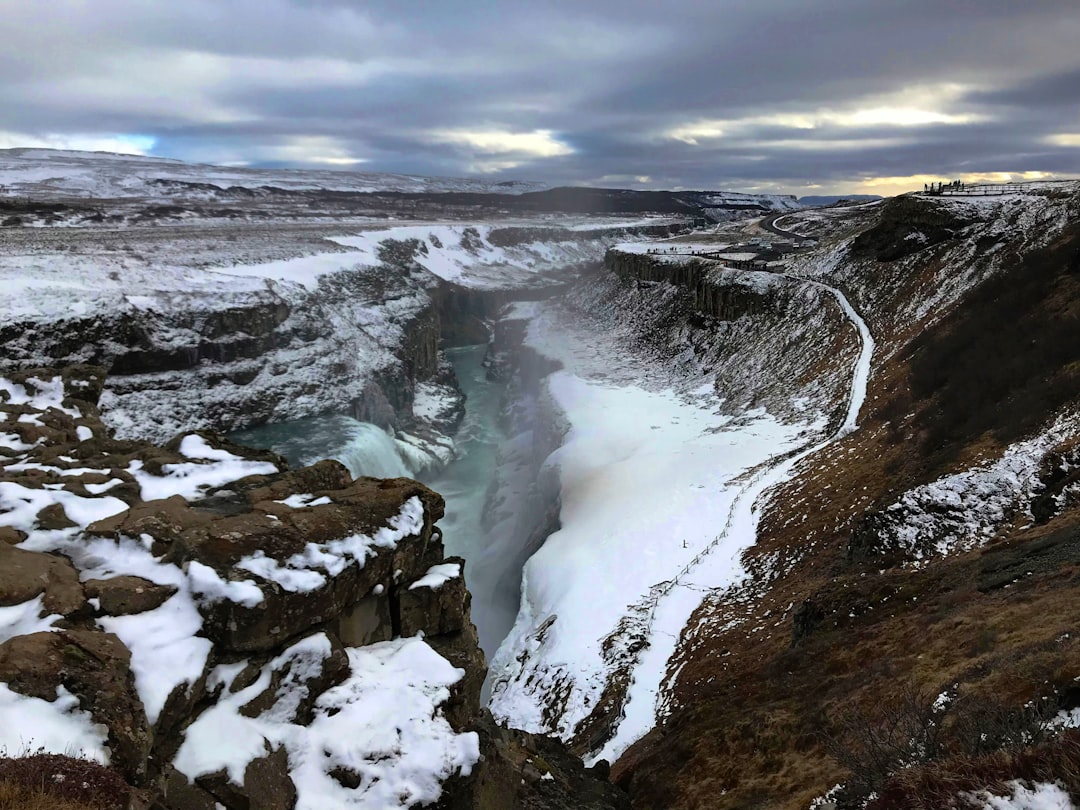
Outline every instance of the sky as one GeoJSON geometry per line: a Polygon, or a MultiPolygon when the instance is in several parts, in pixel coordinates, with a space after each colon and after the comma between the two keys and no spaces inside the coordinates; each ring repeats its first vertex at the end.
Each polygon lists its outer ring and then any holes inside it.
{"type": "Polygon", "coordinates": [[[132,152],[217,164],[332,168],[637,188],[718,189],[798,194],[899,193],[931,181],[1080,176],[1080,5],[1078,0],[605,0],[282,0],[0,0],[0,148],[32,146],[132,152]]]}

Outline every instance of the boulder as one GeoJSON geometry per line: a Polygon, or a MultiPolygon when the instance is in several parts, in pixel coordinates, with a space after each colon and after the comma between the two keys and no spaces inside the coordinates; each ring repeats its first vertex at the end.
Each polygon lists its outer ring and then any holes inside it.
{"type": "Polygon", "coordinates": [[[78,698],[82,708],[107,729],[111,763],[131,784],[140,785],[145,780],[151,740],[144,709],[135,687],[134,676],[130,668],[130,652],[115,635],[98,631],[65,630],[57,632],[41,632],[12,638],[0,645],[0,681],[16,692],[49,701],[56,700],[58,688],[62,686],[78,698]]]}
{"type": "Polygon", "coordinates": [[[62,530],[72,528],[76,528],[78,525],[68,517],[62,504],[58,503],[54,503],[41,509],[37,514],[35,519],[36,527],[43,530],[62,530]]]}
{"type": "Polygon", "coordinates": [[[228,810],[292,810],[296,801],[296,788],[289,777],[288,756],[284,748],[270,749],[268,742],[266,756],[253,760],[245,769],[243,785],[235,785],[224,772],[197,777],[196,784],[210,793],[228,810]]]}
{"type": "Polygon", "coordinates": [[[119,576],[108,579],[88,580],[82,584],[88,597],[98,599],[101,613],[114,616],[142,613],[159,607],[177,591],[177,587],[170,585],[160,585],[136,576],[119,576]]]}
{"type": "Polygon", "coordinates": [[[186,776],[170,766],[167,771],[164,781],[162,801],[161,805],[171,810],[216,810],[221,806],[214,795],[198,785],[191,783],[186,776]]]}
{"type": "Polygon", "coordinates": [[[0,526],[0,544],[12,545],[16,545],[27,539],[26,533],[10,526],[0,526]]]}
{"type": "Polygon", "coordinates": [[[328,622],[336,622],[335,630],[347,634],[350,645],[357,640],[357,628],[372,641],[387,638],[386,613],[377,599],[369,606],[358,606],[362,599],[396,577],[410,582],[442,558],[442,543],[432,537],[432,525],[443,513],[443,499],[423,485],[408,479],[360,479],[345,489],[321,493],[332,501],[317,508],[294,508],[278,519],[259,512],[214,517],[210,522],[182,533],[166,558],[181,565],[190,560],[211,567],[224,580],[242,580],[254,583],[263,593],[261,602],[242,604],[224,599],[200,603],[206,636],[224,649],[240,652],[265,652],[281,647],[284,642],[328,622]],[[358,535],[373,536],[398,515],[405,501],[419,496],[425,507],[424,524],[415,537],[403,539],[394,549],[374,545],[360,566],[351,561],[343,570],[312,589],[287,589],[277,582],[269,581],[236,565],[257,553],[284,567],[293,557],[305,555],[312,544],[323,546],[358,535]]]}
{"type": "Polygon", "coordinates": [[[471,596],[466,587],[463,573],[465,561],[458,556],[446,560],[437,570],[444,570],[444,566],[458,565],[458,575],[446,578],[436,573],[426,572],[424,577],[396,590],[400,620],[400,635],[411,636],[421,632],[427,637],[460,632],[469,622],[471,596]]]}
{"type": "Polygon", "coordinates": [[[76,571],[68,559],[55,555],[27,551],[0,541],[0,606],[8,606],[22,603],[44,594],[43,605],[48,613],[68,616],[79,612],[86,604],[86,599],[76,571]]]}

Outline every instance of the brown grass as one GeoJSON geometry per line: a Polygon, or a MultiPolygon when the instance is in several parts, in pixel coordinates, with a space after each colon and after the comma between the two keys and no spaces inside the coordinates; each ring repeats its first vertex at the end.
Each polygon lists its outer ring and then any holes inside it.
{"type": "Polygon", "coordinates": [[[1080,731],[1069,730],[1053,740],[1019,751],[1001,751],[980,757],[960,757],[899,772],[886,783],[878,798],[867,805],[867,810],[936,810],[954,806],[959,793],[987,790],[996,795],[1009,795],[1008,782],[1016,780],[1045,783],[1057,783],[1068,792],[1074,802],[1080,799],[1080,731]]]}
{"type": "Polygon", "coordinates": [[[92,805],[77,801],[60,798],[51,793],[40,789],[32,788],[6,781],[0,781],[0,810],[98,810],[99,805],[92,805]]]}
{"type": "Polygon", "coordinates": [[[92,761],[61,755],[39,753],[17,758],[0,758],[0,810],[112,810],[125,810],[129,804],[131,789],[116,771],[92,761]]]}

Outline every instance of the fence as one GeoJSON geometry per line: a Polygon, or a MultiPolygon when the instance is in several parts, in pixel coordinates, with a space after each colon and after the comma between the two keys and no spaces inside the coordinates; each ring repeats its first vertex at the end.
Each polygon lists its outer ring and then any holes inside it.
{"type": "Polygon", "coordinates": [[[1055,180],[1051,181],[1035,181],[979,184],[969,185],[963,184],[958,187],[947,184],[942,187],[931,189],[920,193],[925,195],[936,196],[960,196],[964,197],[981,196],[1001,196],[1011,194],[1024,194],[1037,187],[1065,184],[1076,183],[1076,180],[1055,180]]]}

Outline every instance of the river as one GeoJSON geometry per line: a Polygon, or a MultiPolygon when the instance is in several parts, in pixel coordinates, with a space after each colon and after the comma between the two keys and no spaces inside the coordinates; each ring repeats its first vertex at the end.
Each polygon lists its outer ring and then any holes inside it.
{"type": "Polygon", "coordinates": [[[489,660],[512,625],[518,609],[518,582],[508,583],[506,566],[498,564],[472,565],[484,559],[489,564],[494,544],[484,522],[485,502],[498,465],[498,446],[505,438],[498,421],[506,385],[488,379],[484,362],[486,344],[446,350],[461,388],[466,395],[466,413],[456,438],[456,458],[440,471],[415,473],[409,469],[390,434],[376,426],[337,414],[268,425],[232,434],[231,439],[249,446],[271,449],[285,456],[292,466],[310,464],[324,458],[334,458],[346,465],[354,476],[365,475],[379,477],[415,476],[446,499],[446,516],[440,521],[447,555],[465,557],[467,582],[473,597],[472,616],[478,630],[481,646],[489,660]]]}

